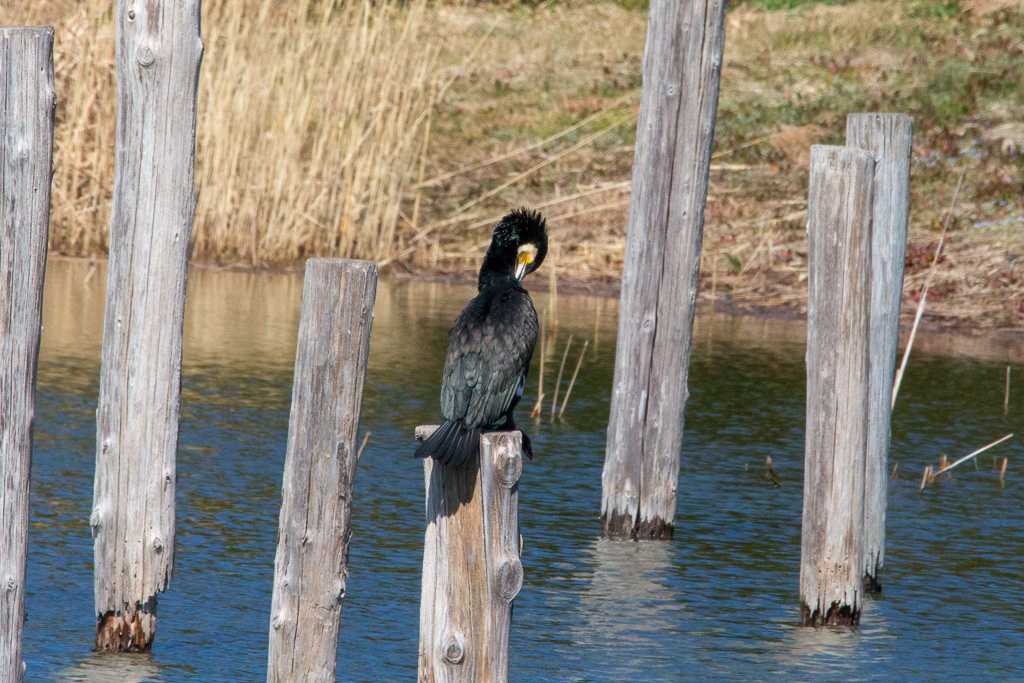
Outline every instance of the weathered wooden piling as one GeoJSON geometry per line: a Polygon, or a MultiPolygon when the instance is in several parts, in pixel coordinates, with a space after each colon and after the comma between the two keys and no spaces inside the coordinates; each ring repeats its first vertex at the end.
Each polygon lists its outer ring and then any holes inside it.
{"type": "MultiPolygon", "coordinates": [[[[523,581],[518,524],[518,482],[523,468],[521,432],[496,432],[482,435],[480,458],[459,468],[438,465],[431,459],[425,459],[426,517],[420,615],[419,682],[424,683],[488,681],[502,683],[508,680],[508,652],[513,600],[521,589],[523,581]]],[[[436,427],[417,427],[417,440],[427,439],[436,427]]]]}
{"type": "Polygon", "coordinates": [[[687,389],[687,376],[698,282],[704,215],[724,41],[724,0],[655,1],[651,3],[643,70],[644,79],[637,135],[615,367],[604,470],[601,519],[603,534],[612,538],[667,539],[672,535],[687,389]]]}
{"type": "Polygon", "coordinates": [[[0,683],[21,683],[24,672],[22,649],[29,512],[29,486],[35,395],[36,366],[41,328],[41,311],[48,238],[52,166],[54,91],[52,51],[53,31],[48,28],[0,28],[0,683]]]}
{"type": "Polygon", "coordinates": [[[812,146],[808,206],[809,277],[807,363],[807,413],[800,584],[801,622],[808,625],[857,624],[862,606],[865,457],[868,434],[868,376],[872,202],[875,163],[871,154],[857,148],[812,146]]]}
{"type": "Polygon", "coordinates": [[[155,635],[157,594],[166,589],[172,574],[175,544],[175,495],[182,336],[188,249],[195,209],[194,160],[198,76],[203,49],[200,33],[200,0],[165,2],[118,0],[116,6],[118,107],[115,173],[97,427],[97,455],[92,516],[97,649],[103,651],[148,651],[155,635]]]}
{"type": "Polygon", "coordinates": [[[875,161],[872,216],[871,273],[868,437],[865,476],[864,563],[864,584],[867,591],[876,592],[881,589],[880,572],[884,564],[885,530],[892,395],[898,348],[900,315],[909,206],[910,160],[912,149],[912,119],[904,114],[858,113],[847,116],[846,142],[848,146],[862,149],[871,153],[875,161]]]}
{"type": "Polygon", "coordinates": [[[368,356],[377,278],[375,263],[335,259],[312,259],[306,265],[302,311],[296,357],[271,610],[267,682],[276,683],[307,681],[329,683],[335,680],[337,646],[342,602],[346,592],[348,547],[351,533],[352,487],[357,465],[356,439],[368,356]]]}

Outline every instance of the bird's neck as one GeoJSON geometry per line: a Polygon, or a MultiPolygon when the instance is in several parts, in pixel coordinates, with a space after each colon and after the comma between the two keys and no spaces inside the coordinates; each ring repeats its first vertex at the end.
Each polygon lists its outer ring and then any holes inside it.
{"type": "Polygon", "coordinates": [[[514,277],[516,253],[506,249],[496,249],[492,247],[487,252],[478,277],[478,289],[482,290],[485,287],[514,277]]]}

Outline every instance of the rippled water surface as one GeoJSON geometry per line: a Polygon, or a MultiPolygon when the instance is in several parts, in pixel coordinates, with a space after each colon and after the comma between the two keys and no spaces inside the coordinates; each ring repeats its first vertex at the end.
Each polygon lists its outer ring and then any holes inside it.
{"type": "MultiPolygon", "coordinates": [[[[1007,484],[1001,488],[988,454],[922,495],[917,486],[922,466],[944,452],[954,458],[1024,425],[1024,383],[1003,416],[1003,380],[1007,361],[1020,362],[1021,341],[973,347],[986,361],[948,353],[961,342],[925,338],[905,380],[893,422],[893,458],[899,469],[890,487],[888,556],[883,597],[868,602],[859,630],[796,627],[802,477],[804,392],[803,329],[796,323],[700,316],[694,350],[675,540],[668,543],[607,543],[598,538],[600,481],[615,339],[615,300],[535,295],[539,310],[555,306],[558,325],[548,325],[547,394],[569,335],[574,339],[567,366],[573,366],[584,339],[590,342],[564,420],[523,421],[538,454],[520,481],[520,510],[527,581],[516,603],[512,639],[513,681],[669,681],[726,679],[883,680],[957,678],[1020,679],[1024,654],[1024,474],[1020,437],[992,453],[1011,457],[1007,484]],[[769,454],[783,482],[777,489],[761,476],[769,454]]],[[[158,635],[152,656],[93,655],[92,546],[88,521],[92,495],[98,362],[105,274],[84,264],[55,263],[48,274],[34,451],[26,651],[29,681],[263,681],[276,533],[301,283],[300,276],[192,272],[187,319],[178,478],[177,566],[170,591],[160,597],[158,635]]],[[[411,458],[413,427],[436,420],[437,389],[447,329],[471,289],[437,284],[386,280],[379,289],[361,429],[373,432],[357,474],[349,585],[338,652],[340,681],[404,681],[415,680],[423,513],[422,468],[411,458]]],[[[536,362],[528,392],[536,397],[536,362]]]]}

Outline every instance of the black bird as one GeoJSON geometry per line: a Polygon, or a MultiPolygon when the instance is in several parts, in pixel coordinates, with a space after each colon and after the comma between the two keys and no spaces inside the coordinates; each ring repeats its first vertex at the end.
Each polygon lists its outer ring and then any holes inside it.
{"type": "MultiPolygon", "coordinates": [[[[515,429],[512,412],[522,396],[539,327],[537,314],[529,294],[521,285],[522,279],[541,265],[547,252],[546,220],[537,212],[519,208],[503,217],[496,226],[479,274],[478,295],[467,304],[450,331],[441,392],[441,412],[445,422],[416,450],[416,457],[433,457],[441,464],[459,466],[470,461],[478,454],[480,436],[483,432],[515,429]]],[[[532,445],[524,432],[523,451],[532,458],[532,445]]]]}

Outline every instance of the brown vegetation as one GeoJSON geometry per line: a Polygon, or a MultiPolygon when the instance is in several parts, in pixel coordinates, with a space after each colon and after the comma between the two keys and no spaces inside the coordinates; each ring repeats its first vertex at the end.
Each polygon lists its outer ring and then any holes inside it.
{"type": "MultiPolygon", "coordinates": [[[[199,197],[193,243],[193,258],[230,264],[262,265],[291,263],[312,255],[358,256],[380,260],[392,255],[397,247],[402,213],[414,205],[409,192],[421,169],[435,92],[437,47],[421,35],[428,14],[424,2],[342,3],[290,3],[229,1],[204,3],[203,32],[205,51],[201,79],[197,136],[199,197]]],[[[20,22],[57,24],[56,65],[59,99],[51,247],[58,254],[89,256],[106,252],[114,156],[115,89],[113,3],[79,3],[68,0],[36,4],[20,22]]]]}
{"type": "MultiPolygon", "coordinates": [[[[563,278],[614,285],[621,271],[645,24],[645,14],[605,2],[547,2],[536,8],[438,3],[280,3],[206,0],[199,133],[200,196],[193,257],[227,265],[288,265],[310,255],[338,254],[373,258],[407,270],[464,273],[472,270],[493,220],[510,206],[524,204],[544,208],[554,235],[550,266],[563,278]]],[[[1024,13],[1018,3],[995,0],[947,2],[861,0],[839,6],[805,4],[795,10],[766,10],[767,0],[748,0],[730,12],[703,258],[704,295],[729,308],[803,308],[806,295],[806,151],[809,144],[841,142],[846,112],[871,110],[907,111],[916,120],[906,312],[911,315],[928,259],[941,227],[941,216],[962,169],[967,168],[964,189],[928,299],[931,322],[989,327],[1024,327],[1024,130],[1019,72],[1024,71],[1024,13]]],[[[114,96],[112,16],[108,5],[51,0],[27,5],[27,16],[1,17],[3,23],[54,23],[57,27],[58,128],[52,247],[57,253],[88,256],[105,251],[113,149],[114,96]]]]}

